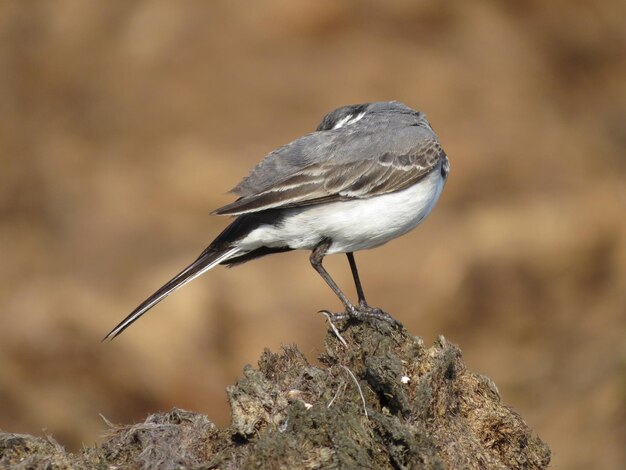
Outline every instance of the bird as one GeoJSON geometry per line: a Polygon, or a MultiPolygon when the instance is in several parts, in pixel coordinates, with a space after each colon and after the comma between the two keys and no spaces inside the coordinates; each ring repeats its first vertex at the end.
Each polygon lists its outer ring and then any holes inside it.
{"type": "Polygon", "coordinates": [[[108,333],[103,340],[114,339],[149,310],[173,292],[218,265],[235,266],[267,255],[294,250],[310,250],[310,263],[343,304],[345,311],[336,315],[361,320],[371,317],[390,320],[391,316],[379,308],[370,307],[365,298],[353,252],[377,247],[414,229],[431,211],[440,197],[450,170],[449,160],[424,113],[417,111],[398,101],[385,101],[342,106],[328,113],[314,131],[270,152],[230,191],[238,197],[235,201],[213,211],[211,215],[230,216],[235,218],[193,262],[150,296],[108,333]],[[357,292],[358,304],[354,305],[333,280],[321,263],[326,255],[346,253],[357,292]]]}

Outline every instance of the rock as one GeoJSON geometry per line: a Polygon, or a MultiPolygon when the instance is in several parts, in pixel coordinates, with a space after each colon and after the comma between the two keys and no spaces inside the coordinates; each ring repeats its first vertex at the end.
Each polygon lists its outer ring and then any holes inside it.
{"type": "Polygon", "coordinates": [[[257,369],[247,366],[241,379],[227,390],[232,416],[230,427],[221,431],[203,415],[177,409],[168,413],[151,415],[142,425],[112,426],[103,444],[84,449],[79,455],[68,454],[53,440],[5,433],[0,434],[0,466],[11,468],[150,468],[167,469],[190,468],[215,469],[261,468],[292,469],[303,468],[452,469],[544,469],[550,463],[550,450],[529,428],[517,413],[502,403],[496,385],[486,377],[468,371],[462,361],[460,349],[440,337],[430,349],[405,330],[383,322],[359,323],[348,322],[336,325],[347,347],[331,329],[326,338],[326,351],[320,358],[321,366],[311,365],[295,346],[287,347],[279,355],[266,350],[259,360],[257,369]]]}

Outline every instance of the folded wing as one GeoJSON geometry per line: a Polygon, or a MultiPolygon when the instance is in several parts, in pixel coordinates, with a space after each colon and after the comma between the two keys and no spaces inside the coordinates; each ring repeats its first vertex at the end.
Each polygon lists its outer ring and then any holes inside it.
{"type": "Polygon", "coordinates": [[[432,171],[445,156],[438,141],[434,138],[422,139],[419,144],[409,151],[400,154],[386,153],[359,160],[345,161],[328,160],[307,165],[267,189],[241,197],[234,202],[213,211],[214,215],[238,215],[270,209],[296,207],[343,200],[368,198],[402,190],[416,183],[432,171]]]}

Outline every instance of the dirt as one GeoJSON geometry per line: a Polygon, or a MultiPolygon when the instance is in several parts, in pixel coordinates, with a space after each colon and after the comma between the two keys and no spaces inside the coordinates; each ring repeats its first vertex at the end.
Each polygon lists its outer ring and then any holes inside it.
{"type": "Polygon", "coordinates": [[[468,371],[463,361],[460,349],[440,336],[430,348],[402,327],[379,321],[368,323],[341,321],[336,332],[329,329],[325,341],[326,351],[320,356],[318,365],[311,364],[296,346],[285,347],[279,354],[265,349],[256,368],[246,366],[240,379],[227,389],[231,412],[231,426],[221,430],[204,415],[179,409],[150,415],[143,423],[132,425],[110,425],[101,444],[71,455],[51,438],[5,433],[0,434],[0,465],[12,468],[107,468],[176,469],[180,468],[225,469],[253,468],[274,469],[358,468],[367,469],[544,469],[550,463],[550,451],[546,443],[539,439],[516,412],[501,402],[497,387],[488,377],[468,371]]]}

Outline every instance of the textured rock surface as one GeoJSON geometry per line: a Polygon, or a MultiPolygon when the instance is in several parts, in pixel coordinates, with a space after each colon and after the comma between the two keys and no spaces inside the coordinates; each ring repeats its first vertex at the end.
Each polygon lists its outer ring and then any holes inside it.
{"type": "Polygon", "coordinates": [[[176,409],[168,413],[151,415],[142,425],[111,426],[103,443],[74,455],[68,454],[51,439],[5,433],[0,434],[0,466],[11,468],[179,468],[282,468],[471,469],[546,469],[550,460],[550,450],[529,428],[517,413],[502,403],[495,384],[489,379],[466,369],[459,349],[441,337],[432,347],[426,348],[420,339],[384,323],[338,325],[346,347],[331,330],[326,338],[326,352],[320,357],[321,365],[311,365],[296,347],[288,347],[279,355],[266,350],[259,360],[258,369],[247,366],[241,379],[227,390],[232,412],[231,426],[221,431],[203,415],[176,409]]]}

